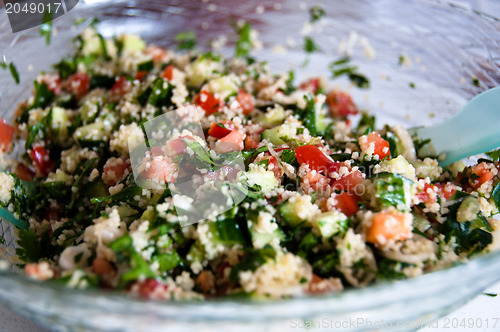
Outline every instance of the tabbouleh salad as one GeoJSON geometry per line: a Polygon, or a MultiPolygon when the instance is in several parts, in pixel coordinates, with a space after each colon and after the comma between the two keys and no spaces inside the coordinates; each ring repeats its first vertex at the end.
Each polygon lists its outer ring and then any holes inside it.
{"type": "Polygon", "coordinates": [[[244,56],[227,59],[215,54],[195,51],[180,53],[145,44],[138,36],[128,35],[105,39],[94,28],[87,28],[75,39],[76,53],[55,65],[56,72],[38,75],[32,96],[18,107],[14,124],[0,121],[0,147],[8,153],[15,144],[24,144],[24,154],[0,173],[0,205],[5,219],[15,224],[18,237],[16,255],[9,258],[31,278],[64,283],[70,287],[115,289],[144,298],[165,300],[221,297],[235,294],[274,298],[341,292],[344,288],[361,287],[381,280],[404,279],[447,267],[499,246],[497,221],[489,217],[497,213],[500,200],[498,156],[466,167],[462,161],[442,169],[429,142],[413,137],[402,126],[375,127],[375,117],[359,110],[347,91],[328,90],[324,79],[312,78],[296,87],[292,73],[274,75],[265,64],[244,56]],[[247,184],[249,191],[242,203],[209,220],[182,227],[169,188],[145,189],[136,184],[130,160],[129,136],[145,139],[143,123],[174,109],[202,125],[205,137],[195,139],[187,133],[152,152],[142,166],[142,176],[158,183],[176,183],[182,176],[181,160],[213,163],[212,158],[237,153],[244,159],[245,169],[229,169],[239,182],[247,184]],[[194,150],[191,141],[199,141],[202,148],[194,150]]]}

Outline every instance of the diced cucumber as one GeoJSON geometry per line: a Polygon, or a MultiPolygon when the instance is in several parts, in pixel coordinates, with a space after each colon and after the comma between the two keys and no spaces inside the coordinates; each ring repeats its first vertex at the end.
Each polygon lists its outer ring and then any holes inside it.
{"type": "Polygon", "coordinates": [[[466,165],[465,164],[462,160],[455,162],[448,166],[448,168],[453,177],[457,177],[459,173],[460,173],[464,170],[466,165]]]}
{"type": "Polygon", "coordinates": [[[67,131],[69,120],[66,110],[60,107],[52,107],[51,127],[54,132],[57,141],[61,143],[65,142],[67,139],[68,133],[67,131]]]}
{"type": "Polygon", "coordinates": [[[256,248],[261,248],[268,244],[270,244],[276,239],[278,239],[278,241],[282,241],[284,238],[284,234],[279,228],[274,231],[275,232],[269,233],[265,233],[257,231],[253,225],[249,230],[250,232],[252,243],[255,249],[256,248]]]}
{"type": "Polygon", "coordinates": [[[315,222],[323,238],[327,239],[335,235],[340,235],[345,234],[348,228],[349,222],[348,217],[340,211],[331,211],[319,214],[315,219],[315,222]]]}
{"type": "Polygon", "coordinates": [[[195,62],[190,65],[186,68],[186,72],[188,83],[191,85],[198,87],[200,86],[212,76],[213,72],[219,70],[221,66],[218,62],[207,59],[203,59],[195,62]]]}
{"type": "Polygon", "coordinates": [[[189,263],[198,262],[202,262],[204,259],[204,250],[202,244],[201,244],[198,239],[197,241],[193,243],[187,255],[186,254],[186,258],[189,263]]]}
{"type": "Polygon", "coordinates": [[[97,197],[103,197],[109,195],[109,193],[106,186],[101,179],[102,178],[99,178],[90,183],[85,187],[84,194],[89,199],[97,197]]]}
{"type": "Polygon", "coordinates": [[[381,161],[380,166],[390,173],[399,174],[406,178],[410,180],[415,180],[415,168],[406,160],[404,156],[400,155],[397,157],[389,160],[381,161]]]}
{"type": "Polygon", "coordinates": [[[463,222],[475,220],[480,210],[480,207],[479,202],[477,198],[473,196],[469,196],[463,200],[458,209],[457,212],[456,218],[458,222],[463,222]]]}
{"type": "Polygon", "coordinates": [[[86,145],[84,144],[93,145],[102,143],[107,140],[105,127],[103,121],[96,121],[96,122],[77,128],[74,134],[75,139],[81,144],[86,145]]]}
{"type": "Polygon", "coordinates": [[[122,53],[127,55],[133,53],[137,51],[142,51],[145,49],[146,45],[145,41],[141,39],[141,37],[137,35],[131,34],[124,34],[119,37],[122,44],[122,53]]]}
{"type": "Polygon", "coordinates": [[[426,162],[418,160],[417,160],[412,163],[415,168],[417,178],[424,178],[428,177],[433,181],[438,180],[441,173],[440,168],[437,162],[436,161],[435,163],[433,158],[431,162],[426,162]]]}
{"type": "Polygon", "coordinates": [[[84,103],[80,109],[80,113],[83,121],[86,124],[90,123],[94,121],[98,114],[99,108],[97,103],[93,101],[88,100],[84,102],[84,103]]]}
{"type": "Polygon", "coordinates": [[[70,183],[73,181],[73,177],[69,175],[66,174],[66,173],[59,169],[58,170],[57,168],[56,173],[52,173],[47,177],[46,182],[55,182],[70,183]]]}
{"type": "Polygon", "coordinates": [[[295,228],[302,224],[307,221],[301,217],[302,212],[306,211],[310,208],[312,204],[309,197],[303,196],[305,197],[295,196],[288,200],[279,207],[279,212],[284,222],[290,227],[295,228]]]}
{"type": "Polygon", "coordinates": [[[272,171],[248,171],[244,173],[244,175],[248,181],[249,186],[251,187],[256,184],[261,187],[261,192],[267,192],[277,187],[277,181],[272,171]]]}
{"type": "Polygon", "coordinates": [[[209,222],[209,230],[212,235],[211,240],[217,243],[225,245],[244,244],[245,242],[245,238],[239,224],[236,219],[232,218],[218,218],[218,220],[214,222],[209,222]]]}
{"type": "Polygon", "coordinates": [[[420,214],[416,213],[415,215],[414,213],[413,223],[413,227],[417,229],[421,232],[424,232],[431,227],[431,225],[428,219],[424,216],[420,214]]]}
{"type": "Polygon", "coordinates": [[[399,125],[391,127],[391,131],[395,134],[395,138],[397,150],[398,154],[404,156],[406,160],[412,162],[416,160],[416,152],[414,144],[410,134],[406,129],[399,125]]]}
{"type": "Polygon", "coordinates": [[[264,128],[272,128],[282,123],[286,117],[286,113],[282,106],[277,105],[272,109],[268,110],[264,113],[259,116],[258,115],[257,122],[264,128]]]}
{"type": "Polygon", "coordinates": [[[209,91],[215,94],[218,94],[221,99],[224,100],[229,96],[237,93],[238,89],[236,82],[236,78],[232,76],[222,76],[212,80],[208,83],[208,87],[209,91]]]}
{"type": "Polygon", "coordinates": [[[141,220],[145,220],[151,222],[155,219],[155,211],[153,210],[148,209],[144,211],[144,212],[140,218],[141,220]]]}
{"type": "Polygon", "coordinates": [[[288,141],[295,137],[296,133],[296,128],[291,126],[287,124],[283,124],[283,125],[270,129],[265,130],[261,135],[262,139],[268,139],[272,144],[279,145],[284,144],[288,141]]]}

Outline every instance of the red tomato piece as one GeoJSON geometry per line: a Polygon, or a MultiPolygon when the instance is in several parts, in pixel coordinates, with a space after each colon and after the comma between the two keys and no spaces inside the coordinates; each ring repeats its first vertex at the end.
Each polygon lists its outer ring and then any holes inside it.
{"type": "Polygon", "coordinates": [[[239,151],[243,150],[244,144],[243,142],[245,137],[244,133],[238,130],[234,130],[227,135],[217,141],[216,144],[215,149],[217,153],[226,153],[234,151],[239,151]]]}
{"type": "Polygon", "coordinates": [[[361,136],[359,140],[360,146],[363,152],[369,150],[373,142],[374,151],[373,155],[378,155],[380,160],[386,158],[390,158],[390,149],[389,142],[384,139],[376,132],[371,132],[370,134],[361,136]]]}
{"type": "Polygon", "coordinates": [[[92,264],[92,268],[94,272],[98,275],[105,275],[114,272],[114,269],[110,262],[105,259],[97,257],[98,258],[95,258],[92,264]]]}
{"type": "Polygon", "coordinates": [[[33,171],[23,164],[19,163],[16,167],[15,172],[16,174],[21,180],[29,182],[32,181],[35,175],[33,171]]]}
{"type": "Polygon", "coordinates": [[[356,196],[352,194],[347,192],[343,192],[335,196],[336,204],[333,206],[349,217],[356,214],[358,212],[359,208],[358,203],[357,205],[358,199],[356,196]]]}
{"type": "Polygon", "coordinates": [[[84,96],[89,91],[90,83],[90,76],[84,73],[75,73],[68,78],[68,88],[70,92],[74,94],[77,98],[80,98],[84,96]]]}
{"type": "Polygon", "coordinates": [[[142,82],[146,76],[147,76],[149,72],[147,71],[138,71],[135,76],[135,79],[140,81],[142,82]]]}
{"type": "Polygon", "coordinates": [[[151,56],[155,64],[162,62],[163,59],[167,52],[162,48],[161,47],[152,45],[153,46],[149,46],[145,51],[146,54],[151,56]]]}
{"type": "Polygon", "coordinates": [[[245,150],[254,149],[258,148],[258,140],[256,140],[249,135],[247,135],[244,142],[245,150]]]}
{"type": "Polygon", "coordinates": [[[45,74],[47,75],[43,75],[40,79],[40,82],[43,82],[48,86],[46,87],[56,95],[59,95],[61,91],[61,82],[60,78],[58,74],[45,74]]]}
{"type": "Polygon", "coordinates": [[[311,78],[306,81],[301,83],[299,87],[300,87],[300,89],[307,91],[313,94],[316,94],[318,91],[320,84],[320,79],[318,78],[311,78]]]}
{"type": "Polygon", "coordinates": [[[33,148],[29,153],[29,155],[38,174],[43,176],[47,176],[54,167],[54,163],[50,159],[50,154],[48,150],[43,146],[40,145],[33,148]]]}
{"type": "Polygon", "coordinates": [[[0,118],[0,150],[4,152],[10,148],[15,131],[15,128],[9,125],[4,119],[0,118]]]}
{"type": "Polygon", "coordinates": [[[321,151],[317,146],[313,145],[305,145],[299,147],[295,149],[295,153],[297,160],[300,164],[306,163],[312,171],[314,170],[320,173],[325,173],[326,176],[332,172],[337,172],[343,164],[340,162],[334,162],[321,151]]]}
{"type": "Polygon", "coordinates": [[[148,163],[148,167],[146,173],[146,178],[156,180],[161,183],[175,183],[177,178],[177,167],[176,163],[171,163],[167,161],[163,156],[157,156],[152,158],[148,163]]]}
{"type": "Polygon", "coordinates": [[[392,240],[396,241],[403,240],[411,236],[412,226],[407,220],[404,214],[398,211],[393,211],[389,212],[380,212],[375,214],[369,227],[366,231],[366,241],[374,244],[377,246],[383,246],[387,241],[392,240]]]}
{"type": "Polygon", "coordinates": [[[116,79],[116,80],[114,84],[111,89],[111,93],[118,95],[123,96],[129,92],[130,92],[132,88],[132,84],[131,83],[126,77],[122,76],[121,76],[116,79]]]}
{"type": "Polygon", "coordinates": [[[211,93],[205,90],[204,90],[198,94],[195,98],[195,104],[199,106],[204,109],[207,116],[217,112],[224,106],[224,103],[217,98],[211,93]]]}
{"type": "Polygon", "coordinates": [[[124,160],[120,158],[110,158],[106,163],[103,168],[103,176],[104,174],[103,180],[107,185],[113,186],[123,179],[130,165],[129,160],[124,160]]]}
{"type": "Polygon", "coordinates": [[[434,196],[431,192],[436,191],[436,186],[429,184],[426,183],[422,191],[416,193],[416,196],[420,202],[422,202],[425,204],[431,204],[435,203],[437,200],[437,198],[435,194],[434,196]]]}
{"type": "Polygon", "coordinates": [[[476,189],[486,182],[492,179],[494,176],[489,169],[486,168],[486,164],[483,162],[473,167],[473,175],[475,175],[475,178],[470,177],[469,182],[469,184],[476,189]]]}
{"type": "Polygon", "coordinates": [[[222,125],[222,127],[220,124],[212,123],[210,128],[208,132],[209,135],[216,138],[220,138],[219,139],[224,137],[231,133],[231,130],[228,129],[222,125]]]}
{"type": "Polygon", "coordinates": [[[339,91],[334,90],[329,93],[326,100],[329,109],[332,117],[346,117],[350,115],[354,115],[358,114],[358,110],[352,100],[351,96],[347,92],[339,91]]]}
{"type": "Polygon", "coordinates": [[[361,185],[364,180],[362,173],[358,170],[356,170],[337,180],[331,185],[334,190],[346,191],[353,194],[357,195],[361,195],[364,193],[364,189],[361,185]]]}
{"type": "Polygon", "coordinates": [[[245,115],[250,114],[254,109],[254,103],[252,95],[248,93],[241,89],[240,88],[238,94],[236,97],[237,102],[239,103],[243,111],[244,116],[245,115]]]}
{"type": "Polygon", "coordinates": [[[145,279],[147,280],[137,282],[136,287],[137,285],[138,294],[140,297],[148,299],[152,299],[161,298],[162,296],[161,292],[162,293],[168,289],[168,286],[160,282],[155,279],[145,279]]]}
{"type": "Polygon", "coordinates": [[[452,197],[456,190],[453,186],[442,183],[434,185],[437,187],[438,194],[446,199],[448,199],[452,197]]]}
{"type": "Polygon", "coordinates": [[[173,65],[168,65],[162,74],[162,77],[167,80],[170,81],[173,79],[173,69],[174,69],[173,65]]]}

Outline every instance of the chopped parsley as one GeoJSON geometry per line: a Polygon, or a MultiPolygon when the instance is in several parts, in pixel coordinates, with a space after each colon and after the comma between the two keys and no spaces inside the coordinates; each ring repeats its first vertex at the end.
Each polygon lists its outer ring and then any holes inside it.
{"type": "Polygon", "coordinates": [[[175,41],[178,42],[178,49],[183,50],[193,50],[197,43],[197,39],[196,35],[194,31],[186,31],[188,32],[184,32],[178,33],[175,37],[175,41]]]}
{"type": "Polygon", "coordinates": [[[7,64],[4,59],[1,61],[0,62],[0,66],[1,68],[6,70],[8,69],[11,74],[11,75],[16,83],[17,84],[21,83],[20,82],[20,77],[17,68],[14,64],[15,63],[11,62],[7,64]]]}
{"type": "Polygon", "coordinates": [[[310,18],[310,22],[313,23],[317,22],[318,21],[325,16],[325,12],[323,8],[317,4],[309,9],[310,18]]]}
{"type": "Polygon", "coordinates": [[[363,75],[358,72],[358,67],[350,65],[350,57],[346,56],[334,61],[329,64],[329,68],[331,72],[331,78],[334,79],[344,76],[347,76],[351,82],[357,86],[362,89],[367,89],[370,87],[370,83],[366,76],[363,75]]]}

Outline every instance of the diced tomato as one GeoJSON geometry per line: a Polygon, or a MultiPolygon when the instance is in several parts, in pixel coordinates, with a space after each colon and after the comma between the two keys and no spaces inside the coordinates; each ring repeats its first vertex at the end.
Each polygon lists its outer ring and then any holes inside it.
{"type": "Polygon", "coordinates": [[[358,200],[357,196],[347,192],[342,192],[344,193],[337,194],[335,197],[336,205],[335,203],[334,207],[339,210],[347,216],[349,217],[356,214],[358,212],[359,208],[358,203],[357,205],[358,200]]]}
{"type": "Polygon", "coordinates": [[[300,87],[300,89],[307,91],[313,94],[316,94],[318,91],[320,84],[320,79],[318,78],[311,78],[306,81],[301,83],[299,87],[300,87]]]}
{"type": "Polygon", "coordinates": [[[370,149],[372,142],[374,147],[374,155],[378,155],[380,160],[381,160],[387,157],[390,158],[390,149],[389,142],[384,139],[376,132],[371,132],[370,134],[361,136],[359,139],[359,143],[362,151],[365,152],[370,149]]]}
{"type": "Polygon", "coordinates": [[[248,135],[247,135],[244,142],[245,150],[254,149],[256,149],[258,146],[258,140],[255,140],[252,136],[248,135]]]}
{"type": "Polygon", "coordinates": [[[18,163],[16,167],[15,173],[19,178],[20,179],[24,181],[31,182],[33,179],[35,175],[35,173],[26,166],[24,164],[18,163]]]}
{"type": "Polygon", "coordinates": [[[40,145],[33,148],[29,153],[29,155],[38,174],[46,177],[53,169],[55,165],[50,159],[49,151],[43,146],[40,145]]]}
{"type": "Polygon", "coordinates": [[[231,130],[228,129],[221,124],[212,123],[210,128],[208,132],[209,135],[216,138],[222,138],[231,133],[231,130]]]}
{"type": "Polygon", "coordinates": [[[161,146],[155,146],[151,148],[151,154],[153,157],[156,156],[163,156],[165,154],[161,146]]]}
{"type": "Polygon", "coordinates": [[[195,281],[195,283],[201,290],[204,294],[211,292],[215,287],[215,278],[212,272],[206,270],[201,272],[198,276],[195,281]]]}
{"type": "Polygon", "coordinates": [[[483,162],[479,164],[475,166],[474,166],[472,175],[469,179],[469,183],[472,187],[476,189],[480,187],[481,187],[481,185],[491,180],[494,176],[490,170],[486,168],[486,164],[487,163],[483,162]]]}
{"type": "Polygon", "coordinates": [[[224,103],[217,98],[211,93],[205,90],[202,90],[195,98],[195,104],[199,106],[204,109],[207,116],[217,112],[224,106],[224,103]]]}
{"type": "Polygon", "coordinates": [[[438,193],[440,196],[446,198],[444,199],[448,199],[452,197],[456,190],[454,187],[454,186],[443,183],[442,183],[434,185],[437,187],[438,193]]]}
{"type": "Polygon", "coordinates": [[[75,73],[68,78],[68,90],[72,93],[78,98],[80,98],[84,96],[89,91],[90,83],[90,76],[84,73],[75,73]]]}
{"type": "Polygon", "coordinates": [[[321,151],[317,146],[313,145],[305,145],[295,148],[295,155],[299,164],[306,163],[310,169],[326,175],[330,174],[332,172],[337,172],[344,163],[338,162],[334,162],[321,151]]]}
{"type": "Polygon", "coordinates": [[[366,230],[366,241],[374,244],[377,246],[381,246],[387,243],[387,241],[393,240],[395,241],[404,240],[410,236],[412,231],[412,224],[407,219],[404,213],[396,211],[392,211],[390,212],[380,212],[375,214],[372,219],[371,224],[366,230]]]}
{"type": "Polygon", "coordinates": [[[216,143],[215,149],[217,153],[226,153],[234,151],[242,151],[244,146],[243,142],[245,135],[244,133],[238,130],[234,130],[224,137],[218,140],[216,143]]]}
{"type": "Polygon", "coordinates": [[[103,180],[107,185],[114,186],[123,179],[130,165],[129,160],[124,160],[120,158],[110,158],[106,163],[103,168],[103,180]]]}
{"type": "Polygon", "coordinates": [[[332,187],[335,190],[346,191],[352,194],[359,195],[363,194],[364,189],[361,185],[364,180],[362,173],[358,169],[339,179],[333,182],[332,187]]]}
{"type": "Polygon", "coordinates": [[[147,71],[138,71],[135,76],[135,79],[140,81],[142,82],[146,76],[147,76],[149,72],[147,71]]]}
{"type": "Polygon", "coordinates": [[[121,76],[116,79],[116,80],[114,84],[111,89],[111,93],[117,95],[123,96],[132,90],[132,85],[130,81],[125,77],[121,76]]]}
{"type": "MultiPolygon", "coordinates": [[[[186,150],[186,144],[183,139],[195,140],[194,139],[194,138],[188,135],[184,135],[186,136],[181,136],[169,142],[168,143],[169,149],[173,150],[174,151],[178,154],[183,154],[186,150]]],[[[160,154],[163,155],[163,154],[164,153],[160,154]]]]}
{"type": "Polygon", "coordinates": [[[105,275],[114,272],[114,269],[112,265],[105,259],[97,257],[98,258],[95,258],[92,264],[92,268],[94,272],[98,275],[105,275]]]}
{"type": "Polygon", "coordinates": [[[175,183],[177,178],[177,164],[168,162],[163,156],[157,156],[152,158],[148,163],[148,167],[146,171],[146,177],[152,180],[156,180],[161,183],[175,183]]]}
{"type": "Polygon", "coordinates": [[[426,183],[422,191],[417,191],[416,196],[420,202],[424,203],[425,204],[432,204],[436,202],[437,202],[436,190],[436,186],[429,184],[426,183]]]}
{"type": "Polygon", "coordinates": [[[5,152],[7,150],[11,147],[13,137],[15,132],[15,128],[9,125],[4,119],[0,118],[0,150],[5,152]]]}
{"type": "Polygon", "coordinates": [[[154,45],[146,48],[145,52],[146,54],[151,56],[155,64],[162,62],[167,52],[162,48],[158,46],[154,46],[154,45]]]}
{"type": "Polygon", "coordinates": [[[59,215],[59,211],[56,209],[49,209],[44,212],[44,218],[50,221],[51,220],[58,220],[60,219],[59,215]]]}
{"type": "Polygon", "coordinates": [[[306,291],[310,294],[321,294],[337,292],[341,291],[342,287],[341,283],[332,278],[324,279],[315,274],[313,274],[310,282],[309,283],[306,291]]]}
{"type": "Polygon", "coordinates": [[[279,178],[283,175],[283,171],[279,163],[275,157],[270,155],[267,155],[262,158],[262,162],[264,160],[268,160],[267,170],[273,172],[275,177],[278,178],[279,178]]]}
{"type": "Polygon", "coordinates": [[[241,89],[240,88],[238,94],[236,97],[237,102],[239,103],[243,111],[244,116],[245,115],[250,114],[254,109],[254,103],[252,95],[248,93],[241,89]]]}
{"type": "Polygon", "coordinates": [[[47,85],[47,88],[51,91],[56,95],[59,95],[61,91],[61,82],[60,78],[58,74],[46,74],[42,76],[41,76],[39,80],[47,85]]]}
{"type": "Polygon", "coordinates": [[[334,91],[336,90],[330,92],[327,96],[326,101],[332,117],[346,117],[350,115],[354,115],[358,114],[358,109],[354,104],[351,97],[348,93],[341,91],[334,91]]]}
{"type": "Polygon", "coordinates": [[[168,289],[168,286],[160,282],[155,279],[145,279],[147,280],[140,281],[136,283],[138,294],[139,296],[146,299],[159,299],[164,297],[163,293],[168,289]]]}
{"type": "Polygon", "coordinates": [[[329,185],[329,181],[327,177],[318,172],[314,171],[308,171],[305,176],[304,180],[307,180],[307,182],[311,188],[322,193],[324,192],[326,187],[329,185]]]}
{"type": "Polygon", "coordinates": [[[168,65],[162,74],[162,77],[167,80],[170,81],[173,79],[173,69],[174,69],[173,65],[168,65]]]}

